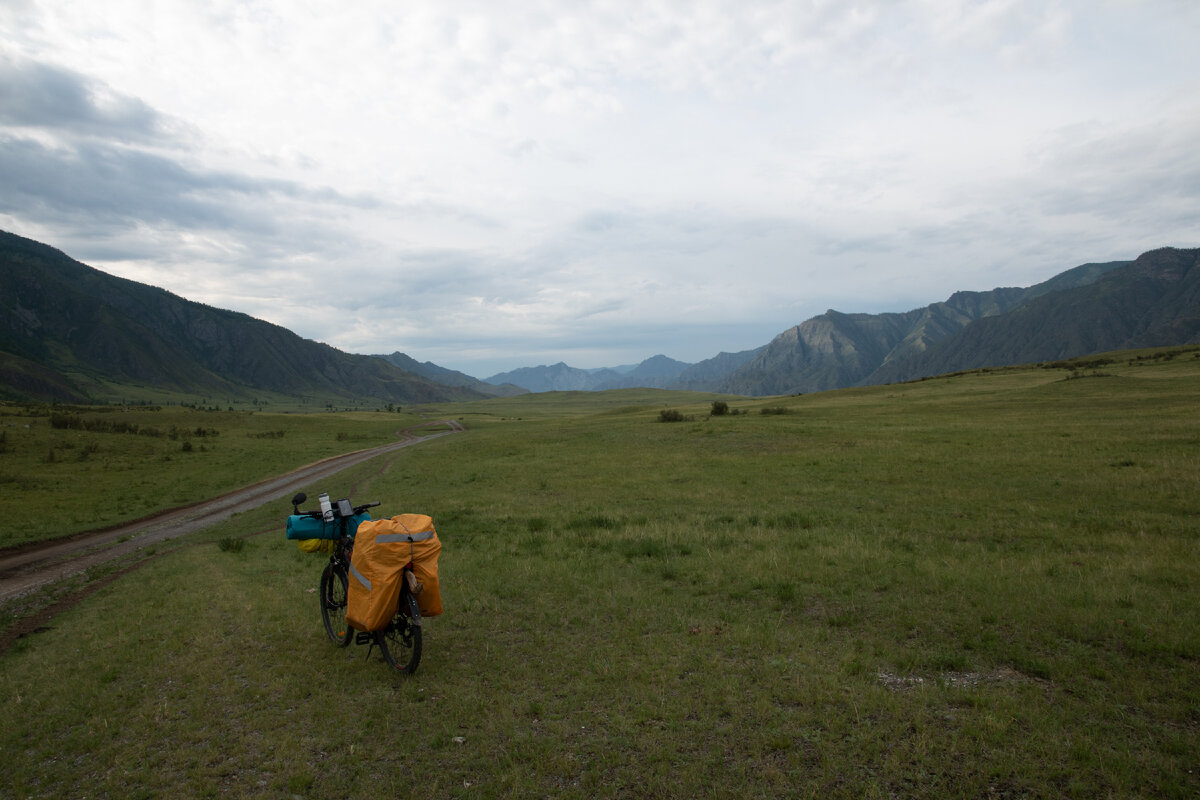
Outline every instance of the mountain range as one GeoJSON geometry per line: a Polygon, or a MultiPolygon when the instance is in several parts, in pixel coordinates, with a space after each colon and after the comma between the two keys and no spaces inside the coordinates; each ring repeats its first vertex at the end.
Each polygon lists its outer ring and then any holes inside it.
{"type": "Polygon", "coordinates": [[[485,382],[461,372],[442,367],[431,362],[419,362],[406,354],[397,351],[387,355],[378,355],[374,357],[382,359],[407,372],[423,377],[436,383],[451,387],[465,388],[487,396],[501,397],[529,393],[529,389],[504,382],[491,383],[485,382]]]}
{"type": "Polygon", "coordinates": [[[638,387],[665,388],[678,382],[679,376],[693,365],[671,359],[663,355],[656,355],[636,365],[586,370],[571,367],[562,362],[549,366],[529,367],[498,374],[486,379],[488,383],[520,386],[532,392],[585,390],[590,391],[638,387]]]}
{"type": "Polygon", "coordinates": [[[908,380],[967,369],[1070,358],[1103,351],[1200,342],[1200,249],[1160,248],[1128,261],[1084,264],[1031,287],[956,292],[946,300],[903,313],[849,314],[831,310],[792,327],[757,349],[719,355],[691,365],[659,354],[635,365],[586,370],[559,364],[518,369],[482,380],[398,353],[375,356],[349,354],[247,315],[192,302],[159,288],[112,276],[78,262],[46,245],[0,230],[0,398],[87,402],[127,396],[137,390],[247,400],[266,394],[328,405],[441,402],[547,391],[655,387],[755,396],[789,394],[908,380]]]}
{"type": "MultiPolygon", "coordinates": [[[[1135,260],[1084,264],[1031,287],[955,292],[949,299],[905,312],[873,314],[850,314],[829,310],[779,334],[769,343],[754,350],[725,354],[691,365],[655,355],[655,378],[635,385],[707,391],[749,396],[781,395],[904,381],[966,369],[1064,359],[1105,351],[1200,342],[1200,249],[1161,248],[1143,254],[1135,260]]],[[[486,379],[507,381],[535,391],[613,388],[633,384],[603,372],[576,370],[561,363],[550,367],[525,368],[486,379]]]]}

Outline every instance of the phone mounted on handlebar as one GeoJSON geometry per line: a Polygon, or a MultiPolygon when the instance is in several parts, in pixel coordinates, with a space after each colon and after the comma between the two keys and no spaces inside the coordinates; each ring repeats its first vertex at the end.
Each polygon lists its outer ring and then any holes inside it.
{"type": "Polygon", "coordinates": [[[298,507],[308,499],[306,493],[300,491],[292,498],[293,514],[309,516],[329,522],[339,518],[348,519],[363,513],[366,509],[380,505],[378,501],[355,506],[346,498],[339,499],[335,502],[331,502],[327,493],[320,494],[318,498],[320,510],[310,511],[301,511],[298,507]]]}

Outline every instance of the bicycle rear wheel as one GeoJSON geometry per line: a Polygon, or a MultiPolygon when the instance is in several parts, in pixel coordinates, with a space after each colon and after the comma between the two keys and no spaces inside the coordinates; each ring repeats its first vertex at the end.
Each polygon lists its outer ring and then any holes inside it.
{"type": "Polygon", "coordinates": [[[344,568],[331,563],[326,565],[321,577],[319,593],[320,597],[322,619],[327,635],[332,642],[340,647],[348,645],[353,637],[352,632],[346,621],[346,614],[348,579],[344,568]]]}
{"type": "Polygon", "coordinates": [[[409,592],[403,590],[400,600],[400,607],[387,628],[377,634],[377,641],[387,663],[393,668],[400,672],[411,674],[415,672],[420,660],[422,649],[422,627],[419,621],[420,617],[415,600],[409,592]]]}

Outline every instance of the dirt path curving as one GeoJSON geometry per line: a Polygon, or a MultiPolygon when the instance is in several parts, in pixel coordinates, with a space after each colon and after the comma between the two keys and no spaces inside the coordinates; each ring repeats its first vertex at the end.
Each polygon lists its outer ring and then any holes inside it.
{"type": "Polygon", "coordinates": [[[206,528],[239,513],[288,496],[304,486],[385,453],[464,430],[461,424],[452,420],[442,420],[412,427],[399,432],[399,441],[318,461],[287,473],[194,505],[174,509],[113,528],[75,535],[67,539],[27,545],[0,552],[0,603],[80,573],[89,568],[135,552],[148,546],[206,528]],[[436,425],[449,426],[448,430],[418,436],[415,432],[436,425]]]}

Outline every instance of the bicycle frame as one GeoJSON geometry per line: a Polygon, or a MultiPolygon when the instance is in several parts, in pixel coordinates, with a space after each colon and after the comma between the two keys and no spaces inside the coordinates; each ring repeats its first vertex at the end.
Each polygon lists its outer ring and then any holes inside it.
{"type": "Polygon", "coordinates": [[[327,635],[336,646],[344,647],[351,642],[370,645],[367,656],[378,645],[387,663],[398,671],[410,674],[416,670],[421,654],[422,620],[415,596],[421,586],[416,582],[411,561],[403,567],[397,608],[393,612],[392,618],[384,629],[370,632],[354,630],[345,619],[349,581],[354,580],[352,563],[355,538],[347,528],[351,519],[378,502],[352,508],[348,500],[339,500],[335,508],[324,494],[321,498],[321,512],[299,512],[298,506],[308,498],[299,493],[293,500],[294,511],[316,517],[322,516],[338,525],[333,551],[322,574],[319,588],[321,613],[327,635]]]}

